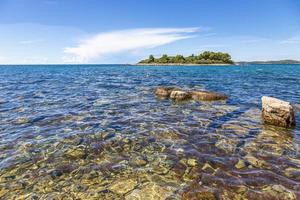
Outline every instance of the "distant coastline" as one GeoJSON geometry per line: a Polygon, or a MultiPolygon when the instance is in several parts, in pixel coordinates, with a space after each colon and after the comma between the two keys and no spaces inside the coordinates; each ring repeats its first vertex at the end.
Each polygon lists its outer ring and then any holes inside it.
{"type": "Polygon", "coordinates": [[[269,65],[274,64],[300,64],[300,61],[294,60],[279,60],[275,61],[271,60],[272,61],[243,61],[237,62],[235,63],[239,65],[252,64],[271,64],[269,65]]]}

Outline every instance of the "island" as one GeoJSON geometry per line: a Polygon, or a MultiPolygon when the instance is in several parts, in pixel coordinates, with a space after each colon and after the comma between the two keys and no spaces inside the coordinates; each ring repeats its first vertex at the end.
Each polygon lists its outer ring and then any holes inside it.
{"type": "Polygon", "coordinates": [[[150,55],[148,59],[141,60],[141,61],[136,64],[139,65],[231,65],[235,63],[231,60],[231,56],[227,53],[220,52],[204,51],[204,52],[197,55],[192,54],[192,55],[185,57],[183,55],[169,56],[165,54],[160,57],[161,58],[156,58],[152,55],[150,55]]]}

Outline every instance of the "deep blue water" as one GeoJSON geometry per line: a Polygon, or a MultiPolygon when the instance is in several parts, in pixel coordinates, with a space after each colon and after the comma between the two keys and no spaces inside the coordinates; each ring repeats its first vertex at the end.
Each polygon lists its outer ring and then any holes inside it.
{"type": "MultiPolygon", "coordinates": [[[[130,136],[132,140],[136,138],[149,139],[164,131],[173,131],[188,143],[176,143],[172,145],[161,142],[168,148],[175,148],[184,149],[186,156],[194,156],[202,166],[204,162],[215,163],[218,158],[234,159],[245,156],[249,152],[253,150],[252,154],[269,163],[269,169],[275,170],[277,158],[269,157],[269,153],[280,154],[280,159],[287,160],[291,158],[298,160],[298,164],[291,161],[285,161],[278,173],[282,176],[286,167],[299,167],[300,123],[300,65],[256,65],[234,66],[204,66],[200,67],[188,66],[164,66],[160,67],[115,65],[28,65],[24,66],[0,66],[0,170],[5,170],[0,174],[1,178],[18,167],[26,169],[39,159],[39,155],[56,152],[48,150],[65,139],[74,136],[82,138],[100,132],[110,132],[118,135],[112,135],[112,139],[130,136]],[[261,96],[271,96],[288,101],[295,105],[297,125],[294,130],[278,130],[271,127],[264,127],[260,123],[261,96]],[[157,100],[153,94],[153,89],[158,86],[170,86],[168,85],[189,89],[202,89],[219,92],[228,95],[229,99],[225,102],[196,102],[174,103],[168,100],[157,100]],[[215,147],[222,138],[233,142],[234,152],[227,152],[227,147],[219,149],[215,147]],[[268,134],[273,132],[280,136],[272,141],[259,133],[270,128],[268,134]],[[282,146],[280,133],[289,135],[282,136],[282,140],[288,139],[289,143],[282,146]],[[263,152],[256,152],[255,148],[262,148],[263,152]],[[207,150],[201,150],[196,147],[201,146],[207,150]],[[203,160],[202,154],[209,157],[203,160]],[[266,148],[265,144],[271,144],[266,148]]],[[[299,185],[294,182],[300,180],[292,176],[287,178],[292,182],[268,179],[267,184],[279,184],[296,191],[299,185]]],[[[0,185],[7,187],[7,191],[11,190],[9,184],[17,182],[18,178],[8,181],[1,181],[0,185]]],[[[37,167],[36,171],[42,170],[51,171],[53,167],[45,164],[37,167]]],[[[37,190],[26,188],[27,192],[40,194],[37,190]]],[[[65,152],[69,147],[64,147],[57,152],[65,152]]],[[[94,148],[87,141],[89,151],[94,148]]],[[[175,155],[171,152],[165,152],[166,156],[175,155]]],[[[225,161],[218,160],[226,166],[230,165],[225,161]]],[[[59,155],[60,161],[67,159],[59,155]]],[[[16,177],[24,175],[20,172],[16,177]]],[[[25,189],[18,190],[21,194],[25,189]]],[[[116,162],[113,157],[111,163],[116,162]]],[[[27,175],[32,176],[28,171],[27,175]]],[[[39,178],[35,177],[31,181],[39,178]]]]}

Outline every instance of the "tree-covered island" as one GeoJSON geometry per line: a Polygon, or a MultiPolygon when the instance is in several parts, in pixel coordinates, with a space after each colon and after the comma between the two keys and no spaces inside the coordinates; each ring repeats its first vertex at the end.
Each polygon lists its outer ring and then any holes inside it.
{"type": "Polygon", "coordinates": [[[165,54],[160,57],[161,58],[156,58],[152,55],[150,55],[148,59],[141,60],[138,64],[155,65],[164,64],[162,65],[183,64],[195,64],[193,65],[202,64],[231,64],[235,63],[231,60],[231,56],[227,53],[217,52],[205,51],[205,52],[198,54],[200,55],[195,55],[193,54],[189,56],[185,57],[183,55],[169,56],[165,54]]]}

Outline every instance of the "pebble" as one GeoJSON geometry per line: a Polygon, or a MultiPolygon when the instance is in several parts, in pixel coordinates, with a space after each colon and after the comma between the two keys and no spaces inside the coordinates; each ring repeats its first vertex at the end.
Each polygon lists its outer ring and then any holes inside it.
{"type": "Polygon", "coordinates": [[[199,162],[195,159],[190,158],[190,159],[187,160],[187,165],[191,167],[195,167],[198,163],[199,162]]]}
{"type": "Polygon", "coordinates": [[[240,169],[245,168],[243,167],[247,167],[246,166],[245,162],[241,159],[240,158],[236,164],[235,163],[235,168],[240,169]]]}

